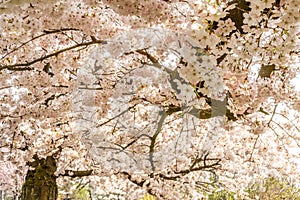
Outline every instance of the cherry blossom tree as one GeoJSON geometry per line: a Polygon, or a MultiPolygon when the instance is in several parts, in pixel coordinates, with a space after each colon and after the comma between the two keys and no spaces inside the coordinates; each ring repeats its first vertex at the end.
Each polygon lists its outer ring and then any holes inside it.
{"type": "Polygon", "coordinates": [[[90,0],[68,1],[20,1],[1,1],[1,20],[0,87],[1,115],[0,171],[1,189],[8,190],[24,199],[58,199],[58,189],[79,179],[93,188],[91,196],[96,199],[137,199],[148,193],[159,199],[203,199],[203,190],[212,191],[211,186],[216,183],[225,188],[234,191],[240,190],[264,176],[298,176],[299,164],[299,128],[300,95],[295,86],[299,69],[299,9],[296,1],[273,0],[258,1],[250,0],[214,1],[201,0],[183,1],[150,0],[144,1],[90,0]]]}

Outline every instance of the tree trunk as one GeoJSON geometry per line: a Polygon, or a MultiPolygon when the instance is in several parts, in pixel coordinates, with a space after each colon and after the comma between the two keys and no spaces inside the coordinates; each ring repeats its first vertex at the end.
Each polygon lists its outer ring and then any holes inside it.
{"type": "Polygon", "coordinates": [[[29,169],[26,176],[25,182],[22,188],[21,199],[22,200],[56,200],[58,195],[58,190],[56,182],[56,177],[54,174],[57,168],[55,159],[51,156],[46,157],[46,159],[42,158],[43,159],[39,159],[37,155],[34,155],[34,161],[27,164],[34,169],[29,169]]]}

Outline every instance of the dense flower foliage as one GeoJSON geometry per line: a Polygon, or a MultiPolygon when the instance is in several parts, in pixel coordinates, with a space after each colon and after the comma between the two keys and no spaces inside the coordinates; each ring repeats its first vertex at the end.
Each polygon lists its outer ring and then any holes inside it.
{"type": "Polygon", "coordinates": [[[148,193],[160,199],[199,199],[203,197],[202,188],[212,192],[211,183],[246,196],[242,190],[263,177],[289,176],[299,180],[300,161],[299,152],[300,129],[299,125],[300,97],[297,87],[299,78],[299,12],[298,1],[270,0],[259,1],[253,0],[212,1],[202,0],[183,1],[179,0],[106,0],[98,1],[92,0],[64,1],[60,0],[42,1],[38,0],[28,1],[9,0],[0,2],[0,78],[1,82],[0,91],[0,189],[10,190],[13,194],[19,193],[29,166],[35,156],[42,158],[53,155],[57,163],[56,177],[61,189],[70,183],[70,176],[76,183],[76,176],[92,188],[92,197],[103,199],[132,199],[141,198],[148,193]]]}

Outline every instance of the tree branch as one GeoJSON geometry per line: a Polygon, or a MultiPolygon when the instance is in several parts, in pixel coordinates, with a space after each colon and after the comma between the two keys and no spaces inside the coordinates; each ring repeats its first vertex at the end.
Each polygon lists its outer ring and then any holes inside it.
{"type": "Polygon", "coordinates": [[[2,59],[6,57],[12,53],[16,51],[27,44],[33,41],[34,40],[35,40],[46,35],[53,34],[53,33],[57,33],[65,31],[79,31],[79,29],[73,28],[61,28],[61,29],[45,30],[43,31],[44,33],[34,37],[27,41],[23,43],[19,46],[15,48],[1,57],[1,59],[2,59]]]}
{"type": "Polygon", "coordinates": [[[18,63],[11,65],[0,65],[0,71],[4,69],[5,69],[13,71],[18,71],[33,70],[33,68],[29,67],[29,66],[42,61],[51,57],[57,56],[62,53],[70,50],[78,48],[78,47],[87,46],[94,44],[106,44],[106,41],[100,40],[96,40],[92,41],[86,42],[83,43],[74,45],[60,50],[50,54],[46,55],[34,60],[28,62],[22,63],[18,63]]]}
{"type": "Polygon", "coordinates": [[[146,180],[144,180],[138,181],[133,179],[131,175],[127,172],[121,172],[121,174],[126,175],[128,179],[128,180],[137,185],[141,187],[143,187],[143,183],[144,184],[146,180]]]}
{"type": "Polygon", "coordinates": [[[164,121],[168,115],[167,114],[167,113],[163,110],[157,126],[157,128],[154,134],[151,138],[151,143],[149,149],[150,147],[149,154],[149,160],[151,164],[152,172],[153,170],[154,172],[155,168],[153,160],[154,155],[154,151],[156,139],[159,133],[161,132],[164,121]]]}

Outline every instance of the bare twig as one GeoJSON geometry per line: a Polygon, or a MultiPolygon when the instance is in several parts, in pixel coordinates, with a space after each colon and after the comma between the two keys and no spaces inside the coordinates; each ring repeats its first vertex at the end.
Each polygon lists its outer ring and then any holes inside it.
{"type": "Polygon", "coordinates": [[[102,123],[97,125],[96,128],[98,128],[106,124],[119,117],[126,113],[136,106],[137,106],[137,104],[132,106],[131,106],[127,109],[123,111],[115,116],[102,123]]]}
{"type": "Polygon", "coordinates": [[[271,122],[272,121],[275,114],[277,108],[277,104],[276,104],[273,111],[270,119],[268,123],[267,122],[267,126],[269,126],[271,122]]]}
{"type": "Polygon", "coordinates": [[[295,128],[299,133],[300,131],[300,130],[295,123],[286,116],[280,113],[276,113],[278,112],[275,113],[283,117],[289,121],[295,128]]]}
{"type": "Polygon", "coordinates": [[[252,157],[256,146],[258,140],[260,136],[261,135],[257,135],[256,139],[255,140],[254,145],[253,145],[251,153],[249,158],[248,161],[252,161],[252,157]]]}

